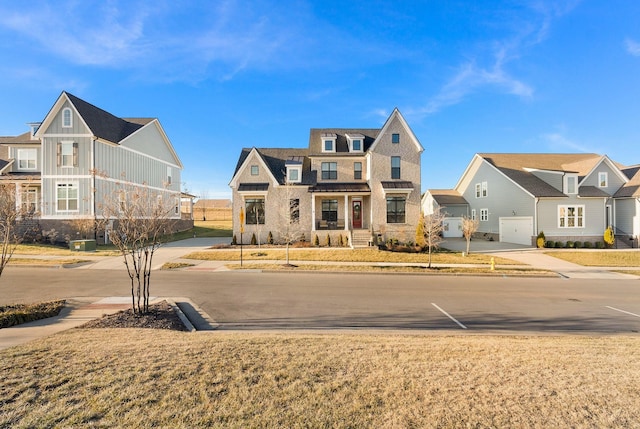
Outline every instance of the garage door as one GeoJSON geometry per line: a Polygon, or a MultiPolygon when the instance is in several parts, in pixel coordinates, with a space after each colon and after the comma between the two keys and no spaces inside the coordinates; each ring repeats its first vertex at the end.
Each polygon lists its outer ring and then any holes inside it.
{"type": "Polygon", "coordinates": [[[501,217],[499,221],[500,223],[499,227],[500,241],[502,242],[526,245],[532,245],[533,225],[533,217],[501,217]]]}
{"type": "Polygon", "coordinates": [[[445,218],[443,222],[443,230],[442,234],[444,238],[463,237],[462,228],[462,218],[445,218]]]}

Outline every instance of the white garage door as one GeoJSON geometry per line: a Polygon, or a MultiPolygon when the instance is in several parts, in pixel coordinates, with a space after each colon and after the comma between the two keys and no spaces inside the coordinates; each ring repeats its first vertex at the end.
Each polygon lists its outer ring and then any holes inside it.
{"type": "Polygon", "coordinates": [[[443,232],[442,234],[444,238],[463,237],[462,228],[462,218],[445,218],[443,222],[443,232]]]}
{"type": "Polygon", "coordinates": [[[499,221],[500,223],[500,242],[512,243],[526,245],[532,245],[533,225],[533,217],[501,217],[499,221]]]}

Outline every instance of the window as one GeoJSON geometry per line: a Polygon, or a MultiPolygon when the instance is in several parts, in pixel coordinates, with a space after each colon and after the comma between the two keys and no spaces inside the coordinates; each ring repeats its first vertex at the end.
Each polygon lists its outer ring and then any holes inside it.
{"type": "Polygon", "coordinates": [[[299,170],[294,168],[290,168],[289,170],[288,168],[288,181],[291,182],[297,182],[299,179],[299,170]]]}
{"type": "Polygon", "coordinates": [[[78,187],[77,183],[57,183],[57,211],[78,211],[78,187]]]}
{"type": "Polygon", "coordinates": [[[251,168],[251,175],[253,176],[257,176],[259,173],[259,169],[258,165],[252,165],[251,168]]]}
{"type": "Polygon", "coordinates": [[[299,222],[299,209],[300,205],[299,203],[299,199],[290,199],[289,203],[290,205],[290,224],[298,224],[299,222]]]}
{"type": "Polygon", "coordinates": [[[19,170],[35,170],[36,168],[37,153],[37,149],[18,149],[17,151],[18,165],[19,170]]]}
{"type": "Polygon", "coordinates": [[[352,142],[352,150],[355,152],[361,152],[362,150],[362,140],[358,139],[354,139],[352,142]]]}
{"type": "Polygon", "coordinates": [[[167,167],[167,185],[171,185],[172,183],[172,171],[171,167],[167,167]]]}
{"type": "Polygon", "coordinates": [[[73,126],[72,119],[73,117],[71,108],[64,108],[62,112],[62,127],[65,128],[69,128],[73,126]]]}
{"type": "Polygon", "coordinates": [[[264,198],[249,198],[245,200],[246,225],[248,225],[255,224],[253,225],[261,224],[265,223],[265,202],[264,198]]]}
{"type": "Polygon", "coordinates": [[[559,212],[558,226],[561,228],[584,228],[584,205],[579,205],[577,206],[558,206],[559,209],[558,214],[559,212]]]}
{"type": "Polygon", "coordinates": [[[396,133],[394,133],[393,135],[392,133],[392,138],[391,140],[393,144],[398,144],[400,141],[400,135],[396,133]]]}
{"type": "Polygon", "coordinates": [[[387,208],[387,223],[405,223],[405,213],[406,197],[394,196],[386,198],[387,208]]]}
{"type": "Polygon", "coordinates": [[[489,219],[489,214],[488,209],[484,208],[485,209],[480,209],[480,221],[488,221],[489,219]]]}
{"type": "Polygon", "coordinates": [[[64,167],[76,167],[78,164],[78,143],[72,142],[59,142],[57,146],[57,165],[64,167]]]}
{"type": "Polygon", "coordinates": [[[322,200],[322,220],[327,221],[337,221],[338,205],[338,200],[322,200]]]}
{"type": "Polygon", "coordinates": [[[358,180],[362,179],[362,162],[354,162],[354,179],[358,180]]]}
{"type": "Polygon", "coordinates": [[[331,139],[327,139],[323,140],[323,152],[335,152],[335,140],[331,139]]]}
{"type": "Polygon", "coordinates": [[[601,187],[606,188],[608,185],[608,176],[607,172],[599,172],[598,175],[598,186],[601,187]]]}
{"type": "Polygon", "coordinates": [[[564,186],[565,194],[577,194],[577,176],[575,175],[568,175],[564,177],[564,186]]]}
{"type": "Polygon", "coordinates": [[[31,213],[37,211],[38,207],[38,188],[27,188],[23,190],[22,199],[22,207],[24,211],[31,213]]]}
{"type": "Polygon", "coordinates": [[[392,156],[391,159],[391,178],[394,179],[399,179],[401,178],[400,157],[396,156],[392,156]]]}
{"type": "Polygon", "coordinates": [[[476,198],[483,198],[488,196],[488,182],[484,182],[475,184],[475,194],[476,198]]]}
{"type": "Polygon", "coordinates": [[[472,209],[471,212],[471,218],[472,220],[476,220],[477,215],[476,213],[476,209],[472,209]]]}
{"type": "Polygon", "coordinates": [[[321,174],[322,180],[337,180],[337,163],[335,162],[322,162],[321,167],[321,174]]]}

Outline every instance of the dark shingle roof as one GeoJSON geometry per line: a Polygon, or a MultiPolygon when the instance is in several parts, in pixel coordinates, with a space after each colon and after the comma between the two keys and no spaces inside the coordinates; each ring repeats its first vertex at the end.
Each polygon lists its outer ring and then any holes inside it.
{"type": "Polygon", "coordinates": [[[320,183],[314,186],[309,188],[309,192],[316,192],[320,193],[325,192],[355,192],[359,193],[364,192],[371,192],[369,185],[367,183],[357,182],[351,183],[320,183]]]}
{"type": "Polygon", "coordinates": [[[450,189],[429,189],[428,191],[436,202],[441,206],[462,205],[468,205],[468,202],[464,198],[458,191],[450,189]]]}
{"type": "Polygon", "coordinates": [[[125,119],[117,117],[71,94],[64,92],[67,96],[94,135],[99,138],[114,143],[118,143],[142,127],[153,119],[145,118],[134,118],[125,119]]]}
{"type": "MultiPolygon", "coordinates": [[[[311,156],[322,155],[332,155],[322,152],[322,136],[325,134],[336,134],[336,153],[342,155],[349,154],[349,148],[346,136],[346,134],[353,135],[360,134],[364,136],[363,151],[366,152],[376,139],[381,129],[358,129],[336,128],[323,128],[321,129],[315,128],[310,129],[309,146],[309,153],[311,156]]],[[[354,153],[354,155],[361,155],[361,153],[354,153]]]]}
{"type": "Polygon", "coordinates": [[[632,198],[630,197],[640,198],[640,166],[634,166],[623,170],[624,174],[629,178],[629,181],[615,193],[614,197],[619,198],[632,198]]]}
{"type": "MultiPolygon", "coordinates": [[[[269,169],[271,173],[280,184],[285,184],[286,166],[288,161],[294,160],[302,163],[302,179],[301,184],[306,185],[313,185],[316,181],[315,176],[311,170],[311,164],[308,156],[308,149],[290,148],[277,149],[271,148],[255,148],[269,169]]],[[[234,173],[234,177],[240,168],[244,163],[246,159],[253,149],[251,148],[243,148],[234,173]]]]}

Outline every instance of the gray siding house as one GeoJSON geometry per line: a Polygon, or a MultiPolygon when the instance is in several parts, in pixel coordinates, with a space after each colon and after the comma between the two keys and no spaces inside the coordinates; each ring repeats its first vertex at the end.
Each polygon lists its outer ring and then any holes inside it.
{"type": "MultiPolygon", "coordinates": [[[[605,156],[596,154],[499,154],[483,153],[475,155],[453,190],[448,191],[457,198],[461,197],[467,204],[467,216],[479,220],[478,234],[486,238],[527,245],[534,245],[537,234],[542,231],[548,239],[559,241],[602,241],[604,230],[609,226],[613,227],[617,237],[626,242],[637,240],[639,229],[638,220],[640,199],[638,168],[624,167],[605,156]]],[[[463,211],[459,203],[455,211],[437,201],[444,191],[437,191],[432,195],[426,195],[423,199],[423,210],[427,212],[438,206],[451,217],[457,217],[463,211]]]]}
{"type": "MultiPolygon", "coordinates": [[[[171,214],[176,220],[180,219],[180,191],[182,164],[158,120],[153,118],[119,118],[66,92],[62,92],[42,122],[30,124],[31,131],[17,137],[3,138],[0,142],[5,149],[4,157],[0,162],[0,180],[15,184],[18,204],[28,205],[37,215],[41,230],[57,229],[61,234],[73,235],[73,221],[80,219],[94,219],[100,216],[99,206],[111,196],[118,185],[142,186],[175,203],[176,210],[171,214]]],[[[177,228],[187,228],[190,226],[177,224],[177,228]]]]}
{"type": "Polygon", "coordinates": [[[264,243],[270,232],[277,242],[292,223],[300,236],[310,242],[316,235],[323,243],[328,235],[335,241],[339,235],[347,238],[350,245],[367,245],[379,234],[382,239],[394,238],[403,241],[413,240],[420,212],[421,158],[423,148],[399,111],[395,109],[380,129],[353,129],[337,128],[311,129],[308,148],[247,148],[242,150],[231,183],[233,206],[233,232],[239,241],[241,232],[245,232],[245,241],[254,234],[259,242],[264,243]],[[245,214],[242,224],[239,215],[241,211],[245,214]]]}

